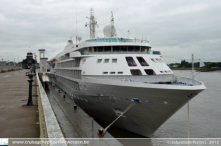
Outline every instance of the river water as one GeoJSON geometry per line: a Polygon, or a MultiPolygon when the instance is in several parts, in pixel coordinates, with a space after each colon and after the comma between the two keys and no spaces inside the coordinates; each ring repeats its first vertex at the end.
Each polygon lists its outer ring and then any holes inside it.
{"type": "MultiPolygon", "coordinates": [[[[221,71],[215,72],[202,72],[195,77],[195,79],[202,81],[205,85],[207,89],[202,92],[190,101],[190,114],[189,112],[190,120],[190,138],[221,138],[221,71]]],[[[157,130],[154,135],[155,138],[187,138],[188,123],[187,110],[187,105],[186,105],[176,113],[157,130]]],[[[192,71],[174,71],[175,75],[185,77],[190,77],[192,71]]]]}
{"type": "MultiPolygon", "coordinates": [[[[190,138],[221,138],[221,71],[215,71],[213,72],[202,72],[197,75],[195,79],[202,81],[205,85],[207,89],[202,92],[190,101],[189,106],[189,118],[190,116],[189,124],[190,128],[189,132],[190,134],[190,138]]],[[[188,138],[188,114],[187,105],[185,105],[163,124],[154,134],[152,138],[188,138]]],[[[143,138],[139,136],[113,127],[111,127],[109,131],[114,137],[119,138],[143,138]]],[[[176,76],[187,77],[191,77],[191,71],[187,70],[188,71],[181,71],[177,70],[173,72],[176,76]]],[[[132,145],[141,140],[135,140],[135,143],[127,142],[120,139],[118,140],[125,145],[132,145]]],[[[153,143],[160,143],[160,139],[158,142],[153,142],[149,143],[145,142],[141,143],[141,145],[156,145],[153,143]]],[[[197,74],[197,72],[194,73],[197,74]]]]}

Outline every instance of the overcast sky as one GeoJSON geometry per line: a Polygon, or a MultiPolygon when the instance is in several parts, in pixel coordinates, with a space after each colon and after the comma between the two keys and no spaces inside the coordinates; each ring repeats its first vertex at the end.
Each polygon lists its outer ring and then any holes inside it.
{"type": "MultiPolygon", "coordinates": [[[[203,61],[221,62],[221,0],[150,0],[111,0],[107,1],[83,0],[0,0],[0,58],[4,60],[20,60],[25,59],[27,51],[38,53],[38,49],[42,48],[46,49],[46,56],[50,59],[55,55],[62,51],[70,37],[75,38],[76,34],[81,35],[84,40],[88,38],[89,29],[85,28],[85,23],[89,21],[85,17],[90,15],[89,12],[90,8],[94,7],[94,14],[100,27],[97,30],[98,36],[102,38],[103,24],[110,21],[111,11],[113,12],[117,29],[118,36],[123,37],[128,36],[127,31],[130,29],[129,38],[144,38],[150,41],[153,50],[157,50],[161,51],[162,55],[177,58],[186,59],[190,59],[193,53],[195,58],[199,58],[203,61]],[[76,15],[77,17],[77,33],[76,30],[76,15]]],[[[176,62],[180,62],[181,60],[164,57],[167,63],[176,62]]]]}

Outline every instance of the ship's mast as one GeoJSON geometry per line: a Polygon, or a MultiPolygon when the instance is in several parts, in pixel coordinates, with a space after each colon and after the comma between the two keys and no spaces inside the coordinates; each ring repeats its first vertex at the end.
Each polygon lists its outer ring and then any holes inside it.
{"type": "Polygon", "coordinates": [[[90,38],[95,38],[95,25],[97,25],[97,21],[96,23],[94,16],[94,11],[92,7],[90,10],[91,15],[90,16],[90,24],[89,22],[90,28],[90,38]]]}
{"type": "Polygon", "coordinates": [[[114,32],[114,21],[113,12],[111,12],[111,37],[114,37],[115,33],[114,32]]]}

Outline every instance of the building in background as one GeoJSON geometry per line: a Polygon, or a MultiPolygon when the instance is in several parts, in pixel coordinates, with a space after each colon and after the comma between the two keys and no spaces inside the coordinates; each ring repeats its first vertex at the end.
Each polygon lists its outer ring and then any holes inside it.
{"type": "Polygon", "coordinates": [[[35,69],[36,67],[37,62],[34,58],[33,60],[33,54],[30,52],[28,52],[26,57],[27,58],[23,60],[22,64],[22,68],[25,69],[30,69],[30,68],[32,65],[35,69]]]}

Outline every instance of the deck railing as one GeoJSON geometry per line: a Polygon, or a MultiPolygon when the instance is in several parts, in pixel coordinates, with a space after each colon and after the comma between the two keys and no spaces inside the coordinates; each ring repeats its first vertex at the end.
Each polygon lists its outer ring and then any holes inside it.
{"type": "Polygon", "coordinates": [[[149,41],[141,39],[135,39],[121,38],[116,38],[112,37],[114,38],[99,38],[91,39],[83,41],[84,42],[116,42],[114,43],[118,42],[119,43],[123,42],[126,43],[124,42],[129,43],[149,43],[149,41]]]}
{"type": "Polygon", "coordinates": [[[175,77],[173,84],[176,85],[192,86],[202,85],[202,83],[196,80],[193,80],[189,78],[181,77],[175,77]]]}
{"type": "Polygon", "coordinates": [[[81,55],[96,55],[94,54],[99,55],[102,54],[100,55],[107,54],[150,54],[157,55],[161,55],[161,52],[160,51],[156,51],[152,50],[147,52],[133,51],[109,51],[95,52],[82,51],[84,52],[81,51],[81,55]]]}

